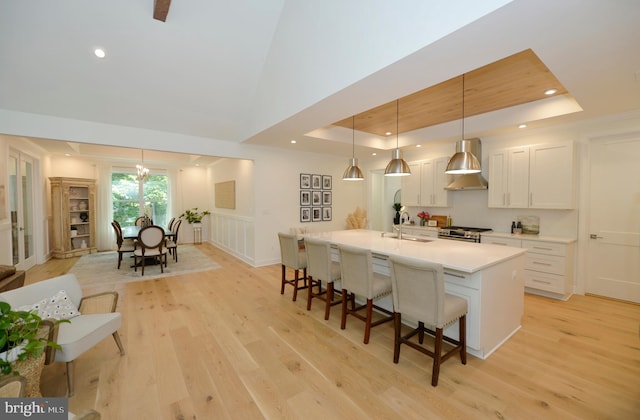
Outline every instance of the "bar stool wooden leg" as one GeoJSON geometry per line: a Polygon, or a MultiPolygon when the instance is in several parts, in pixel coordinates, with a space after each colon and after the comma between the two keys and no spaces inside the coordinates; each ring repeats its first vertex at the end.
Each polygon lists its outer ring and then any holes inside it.
{"type": "Polygon", "coordinates": [[[346,320],[348,311],[347,302],[348,296],[348,292],[346,289],[342,289],[342,304],[341,325],[341,329],[345,329],[346,327],[346,320]]]}
{"type": "Polygon", "coordinates": [[[434,357],[432,375],[432,380],[431,384],[435,387],[438,383],[438,379],[440,368],[442,347],[443,341],[443,331],[440,327],[436,329],[435,344],[434,357]]]}
{"type": "Polygon", "coordinates": [[[401,313],[394,313],[394,352],[393,361],[396,365],[399,361],[400,350],[401,340],[401,313]]]}
{"type": "Polygon", "coordinates": [[[372,322],[373,300],[371,299],[367,299],[366,306],[365,332],[364,339],[364,344],[368,344],[370,336],[371,326],[372,322]]]}

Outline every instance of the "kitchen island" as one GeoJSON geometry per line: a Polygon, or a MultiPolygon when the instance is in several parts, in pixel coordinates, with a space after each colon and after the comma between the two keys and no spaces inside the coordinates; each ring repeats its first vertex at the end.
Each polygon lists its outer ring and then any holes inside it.
{"type": "MultiPolygon", "coordinates": [[[[375,272],[389,275],[388,257],[394,255],[415,258],[440,264],[444,267],[446,292],[464,298],[468,301],[469,309],[467,317],[467,351],[475,356],[485,359],[521,327],[524,302],[524,287],[523,272],[526,249],[487,244],[480,244],[433,238],[416,241],[382,236],[383,232],[366,230],[346,230],[305,234],[308,236],[325,240],[331,244],[334,249],[334,258],[339,259],[337,245],[346,245],[372,250],[375,272]]],[[[459,338],[457,322],[446,329],[445,334],[455,339],[459,338]]],[[[392,310],[392,302],[389,296],[381,300],[379,305],[392,310]]]]}

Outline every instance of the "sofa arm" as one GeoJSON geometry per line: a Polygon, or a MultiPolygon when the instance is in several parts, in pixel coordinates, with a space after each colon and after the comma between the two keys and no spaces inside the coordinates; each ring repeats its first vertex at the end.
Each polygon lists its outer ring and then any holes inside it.
{"type": "Polygon", "coordinates": [[[102,313],[115,312],[119,295],[114,291],[112,292],[105,292],[82,297],[78,309],[83,314],[91,314],[102,313]]]}

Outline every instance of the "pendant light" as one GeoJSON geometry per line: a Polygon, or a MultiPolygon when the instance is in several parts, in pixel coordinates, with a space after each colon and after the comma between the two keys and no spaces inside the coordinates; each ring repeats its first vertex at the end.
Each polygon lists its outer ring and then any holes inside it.
{"type": "Polygon", "coordinates": [[[456,153],[451,158],[445,171],[448,174],[469,174],[481,172],[481,166],[476,156],[467,150],[468,149],[464,134],[464,116],[465,76],[463,73],[462,78],[462,135],[461,140],[456,143],[456,153]]]}
{"type": "Polygon", "coordinates": [[[392,155],[392,159],[386,167],[384,176],[407,176],[411,174],[410,168],[407,163],[403,160],[401,151],[399,148],[399,100],[397,100],[396,103],[396,149],[393,150],[392,155]]]}
{"type": "Polygon", "coordinates": [[[137,173],[137,180],[140,181],[145,181],[148,179],[149,173],[149,169],[145,167],[144,166],[144,151],[145,150],[141,149],[141,164],[136,165],[137,173]]]}
{"type": "Polygon", "coordinates": [[[352,157],[349,162],[349,165],[345,171],[342,179],[348,181],[360,181],[364,179],[363,174],[358,165],[358,161],[355,157],[355,114],[352,118],[352,157]]]}

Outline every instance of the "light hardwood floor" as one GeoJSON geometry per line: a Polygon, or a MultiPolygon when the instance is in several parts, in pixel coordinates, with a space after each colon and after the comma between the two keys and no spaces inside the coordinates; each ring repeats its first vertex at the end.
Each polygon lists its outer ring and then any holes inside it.
{"type": "MultiPolygon", "coordinates": [[[[438,388],[430,387],[431,359],[407,347],[402,347],[399,365],[392,364],[393,340],[391,323],[373,329],[370,344],[363,345],[363,323],[350,318],[344,331],[339,328],[339,306],[333,306],[330,321],[324,321],[322,302],[315,302],[311,311],[306,311],[306,290],[295,303],[291,301],[291,289],[279,295],[280,265],[253,268],[206,243],[198,247],[223,267],[217,270],[116,286],[124,322],[120,332],[127,354],[121,358],[112,339],[107,339],[76,360],[76,394],[68,402],[72,412],[94,407],[103,414],[103,419],[257,419],[397,418],[616,419],[640,419],[640,306],[589,296],[574,296],[566,303],[526,294],[522,329],[485,361],[471,356],[464,367],[456,357],[442,364],[438,388]]],[[[42,388],[44,396],[65,396],[64,365],[58,363],[44,368],[42,388]]],[[[28,271],[27,283],[66,273],[77,259],[53,260],[28,271]]]]}

